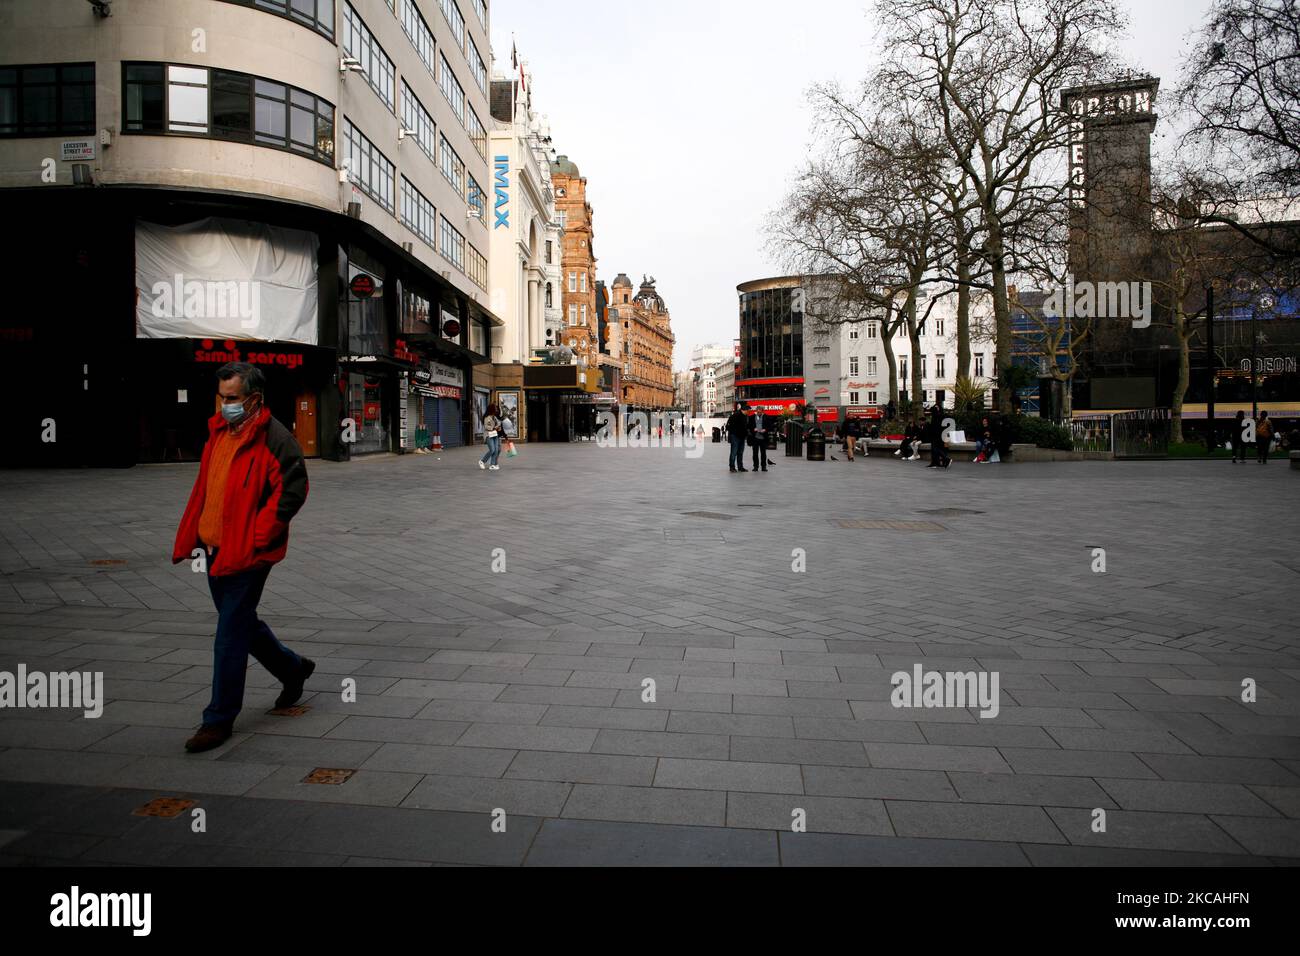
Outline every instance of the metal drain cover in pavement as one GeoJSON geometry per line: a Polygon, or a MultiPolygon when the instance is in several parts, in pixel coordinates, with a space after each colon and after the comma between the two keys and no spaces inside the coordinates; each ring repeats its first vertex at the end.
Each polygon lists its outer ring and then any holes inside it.
{"type": "Polygon", "coordinates": [[[133,815],[164,818],[175,818],[191,807],[195,806],[195,801],[176,798],[158,798],[134,810],[133,815]]]}
{"type": "Polygon", "coordinates": [[[712,512],[700,511],[681,513],[685,516],[698,518],[702,518],[718,520],[733,520],[739,516],[736,516],[712,512]]]}
{"type": "Polygon", "coordinates": [[[953,517],[971,515],[980,515],[986,513],[982,511],[958,508],[940,508],[942,509],[920,510],[916,513],[931,515],[941,517],[953,517]]]}
{"type": "Polygon", "coordinates": [[[342,785],[354,775],[356,771],[351,769],[333,769],[319,768],[314,770],[301,781],[307,784],[332,785],[342,785]]]}
{"type": "Polygon", "coordinates": [[[873,530],[890,530],[910,532],[947,532],[947,528],[935,522],[899,520],[849,519],[832,519],[831,523],[841,528],[848,529],[873,530]]]}

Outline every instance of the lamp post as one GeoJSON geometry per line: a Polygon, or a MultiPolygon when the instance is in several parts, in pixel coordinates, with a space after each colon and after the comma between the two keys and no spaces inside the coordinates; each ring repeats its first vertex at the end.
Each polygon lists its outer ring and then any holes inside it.
{"type": "Polygon", "coordinates": [[[1256,330],[1256,325],[1259,311],[1269,312],[1273,309],[1275,301],[1270,293],[1264,293],[1257,297],[1252,305],[1251,322],[1251,376],[1252,418],[1258,421],[1258,360],[1257,356],[1258,334],[1256,330]]]}
{"type": "Polygon", "coordinates": [[[1207,387],[1207,437],[1208,449],[1211,453],[1216,446],[1215,429],[1215,393],[1217,380],[1216,357],[1214,339],[1214,287],[1212,283],[1205,288],[1206,296],[1206,312],[1207,326],[1206,343],[1207,387]]]}

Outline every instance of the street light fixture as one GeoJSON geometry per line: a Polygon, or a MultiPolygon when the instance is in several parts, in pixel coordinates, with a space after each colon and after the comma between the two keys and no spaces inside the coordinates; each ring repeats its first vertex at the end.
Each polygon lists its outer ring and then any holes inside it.
{"type": "Polygon", "coordinates": [[[1252,418],[1258,420],[1259,415],[1258,402],[1258,360],[1257,356],[1258,334],[1256,330],[1257,317],[1260,311],[1271,312],[1275,306],[1276,301],[1272,294],[1265,292],[1256,297],[1252,305],[1251,320],[1251,383],[1252,405],[1252,418]]]}

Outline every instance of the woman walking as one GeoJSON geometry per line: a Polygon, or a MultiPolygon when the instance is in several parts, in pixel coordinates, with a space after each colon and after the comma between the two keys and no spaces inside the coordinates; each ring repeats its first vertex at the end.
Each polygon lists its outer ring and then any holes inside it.
{"type": "Polygon", "coordinates": [[[1261,411],[1255,430],[1257,444],[1258,460],[1260,464],[1267,464],[1270,455],[1274,431],[1272,422],[1268,417],[1268,411],[1261,411]]]}
{"type": "Polygon", "coordinates": [[[496,471],[500,470],[498,462],[501,451],[502,443],[503,423],[499,416],[499,407],[494,404],[488,406],[487,413],[484,419],[484,427],[487,450],[479,462],[480,469],[496,471]]]}

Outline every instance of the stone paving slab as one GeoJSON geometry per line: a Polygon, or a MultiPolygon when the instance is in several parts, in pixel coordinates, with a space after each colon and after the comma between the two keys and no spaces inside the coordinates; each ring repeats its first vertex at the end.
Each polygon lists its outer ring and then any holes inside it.
{"type": "Polygon", "coordinates": [[[178,465],[102,475],[82,472],[0,472],[0,670],[101,671],[107,700],[96,721],[72,709],[0,709],[0,860],[6,864],[301,865],[1269,865],[1300,860],[1300,631],[1284,615],[1224,613],[1224,607],[1258,608],[1294,590],[1295,480],[1284,469],[1224,470],[1215,463],[1052,463],[926,473],[874,457],[854,464],[780,459],[763,479],[733,477],[712,445],[698,461],[669,450],[608,450],[540,445],[498,473],[481,474],[471,449],[345,465],[311,462],[312,496],[293,528],[289,558],[273,572],[261,612],[280,638],[318,663],[299,717],[268,716],[279,684],[253,663],[235,739],[211,755],[180,752],[210,693],[213,614],[203,577],[166,559],[195,467],[178,465]],[[991,719],[972,703],[896,708],[894,674],[926,671],[1000,675],[999,712],[991,719]],[[183,822],[133,817],[132,810],[159,795],[196,799],[212,823],[201,840],[183,822]],[[609,508],[554,493],[570,480],[619,491],[609,508]],[[899,529],[944,506],[984,513],[950,518],[926,535],[899,529]],[[303,782],[315,768],[353,771],[339,786],[303,782]],[[438,542],[417,534],[395,508],[415,508],[438,542]],[[1091,573],[1091,548],[1106,547],[1110,573],[1091,573]],[[492,548],[508,552],[509,573],[492,578],[492,548]],[[808,575],[791,572],[793,548],[808,555],[808,575]],[[89,562],[107,556],[127,563],[98,571],[89,562]],[[689,512],[734,514],[735,521],[708,521],[689,512]],[[1096,809],[1107,811],[1105,833],[1092,830],[1096,809]],[[495,810],[505,811],[506,833],[492,831],[495,810]],[[1256,682],[1254,701],[1242,700],[1243,679],[1256,682]]]}

